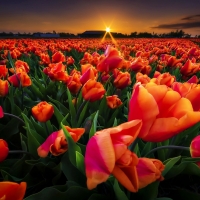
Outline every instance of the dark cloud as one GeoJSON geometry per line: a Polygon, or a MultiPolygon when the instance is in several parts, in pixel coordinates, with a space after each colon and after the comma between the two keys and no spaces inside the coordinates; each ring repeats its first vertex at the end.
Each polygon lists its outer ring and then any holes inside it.
{"type": "Polygon", "coordinates": [[[181,20],[188,21],[186,22],[179,22],[171,24],[161,24],[157,26],[153,27],[150,28],[159,29],[187,29],[196,28],[200,28],[200,14],[196,14],[198,15],[193,15],[182,18],[181,20]]]}
{"type": "Polygon", "coordinates": [[[193,15],[182,18],[181,20],[197,20],[198,17],[200,20],[200,14],[197,15],[193,15]]]}

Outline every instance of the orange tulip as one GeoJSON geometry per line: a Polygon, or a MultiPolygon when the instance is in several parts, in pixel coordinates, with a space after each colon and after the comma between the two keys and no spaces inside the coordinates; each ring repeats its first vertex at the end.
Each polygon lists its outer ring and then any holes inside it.
{"type": "Polygon", "coordinates": [[[71,93],[76,94],[77,94],[82,85],[81,81],[80,80],[81,76],[78,72],[74,71],[72,75],[68,76],[68,81],[67,79],[66,85],[70,91],[71,93]]]}
{"type": "Polygon", "coordinates": [[[157,180],[160,181],[164,180],[164,179],[161,174],[164,169],[164,165],[163,164],[160,160],[147,158],[140,158],[137,160],[139,160],[138,164],[136,166],[138,176],[139,184],[139,189],[143,188],[155,181],[157,180]]]}
{"type": "Polygon", "coordinates": [[[67,59],[67,65],[73,65],[75,61],[72,56],[69,56],[67,59]]]}
{"type": "Polygon", "coordinates": [[[0,199],[5,200],[23,200],[26,190],[27,185],[26,182],[22,182],[19,184],[14,182],[6,181],[2,181],[4,182],[0,182],[0,199]]]}
{"type": "Polygon", "coordinates": [[[150,80],[150,76],[149,78],[148,75],[144,74],[144,76],[142,73],[138,72],[136,75],[136,82],[140,82],[141,84],[145,84],[149,82],[150,82],[151,78],[150,80]]]}
{"type": "Polygon", "coordinates": [[[180,94],[174,91],[168,89],[168,87],[164,85],[157,85],[154,83],[146,83],[145,89],[141,84],[137,83],[133,91],[132,96],[129,103],[129,107],[128,120],[141,119],[143,123],[141,130],[138,136],[139,137],[146,141],[155,142],[161,142],[170,138],[180,133],[184,130],[194,125],[200,121],[200,112],[194,112],[190,101],[185,98],[181,98],[180,94]]]}
{"type": "Polygon", "coordinates": [[[52,61],[53,63],[64,62],[66,61],[65,57],[63,53],[59,51],[58,51],[52,55],[52,61]]]}
{"type": "Polygon", "coordinates": [[[128,146],[135,140],[139,133],[142,124],[140,120],[134,120],[122,124],[118,126],[106,129],[101,130],[96,132],[94,136],[90,138],[90,139],[86,146],[85,161],[87,184],[88,189],[93,189],[99,184],[106,181],[109,177],[110,174],[113,174],[121,184],[129,190],[133,192],[138,191],[139,186],[138,182],[138,178],[136,168],[138,161],[137,155],[128,150],[128,146]]]}
{"type": "Polygon", "coordinates": [[[87,81],[83,86],[82,91],[82,95],[85,100],[92,102],[99,100],[103,97],[106,91],[101,83],[96,81],[97,80],[93,80],[91,79],[87,81]]]}
{"type": "Polygon", "coordinates": [[[123,62],[123,58],[120,54],[120,53],[116,48],[109,46],[108,46],[104,54],[106,56],[102,57],[102,58],[99,62],[97,66],[97,70],[101,72],[108,72],[116,68],[120,68],[120,67],[123,62]]]}
{"type": "Polygon", "coordinates": [[[159,75],[154,81],[156,84],[161,85],[165,85],[169,87],[171,87],[172,84],[176,81],[176,77],[171,75],[170,73],[163,73],[159,75]]]}
{"type": "Polygon", "coordinates": [[[93,67],[88,68],[83,74],[82,72],[82,76],[80,77],[80,81],[83,85],[84,84],[90,79],[94,80],[95,79],[97,78],[97,70],[93,67]]]}
{"type": "Polygon", "coordinates": [[[199,71],[200,64],[198,63],[192,63],[192,61],[188,59],[185,64],[181,67],[180,73],[184,75],[185,76],[190,76],[194,74],[198,71],[199,71]]]}
{"type": "Polygon", "coordinates": [[[0,78],[0,97],[3,97],[7,95],[9,91],[9,85],[7,80],[1,80],[0,78]]]}
{"type": "Polygon", "coordinates": [[[186,98],[189,99],[193,107],[194,111],[200,111],[200,103],[199,105],[200,97],[200,86],[199,84],[191,83],[186,82],[184,83],[175,82],[172,86],[172,89],[178,92],[181,96],[186,98]]]}
{"type": "Polygon", "coordinates": [[[127,72],[123,72],[119,71],[116,77],[117,78],[115,78],[113,83],[115,87],[119,89],[123,89],[129,85],[131,84],[131,78],[129,73],[127,72]]]}
{"type": "Polygon", "coordinates": [[[54,112],[54,107],[50,104],[45,101],[42,101],[32,108],[32,114],[36,120],[38,120],[40,122],[45,122],[49,120],[52,116],[54,112]]]}
{"type": "Polygon", "coordinates": [[[2,139],[0,139],[0,153],[1,151],[0,156],[0,162],[4,161],[8,155],[9,150],[8,145],[6,141],[2,139]]]}
{"type": "Polygon", "coordinates": [[[22,87],[27,87],[31,85],[32,83],[31,79],[30,78],[27,73],[23,72],[19,73],[13,75],[9,77],[8,76],[8,81],[15,87],[19,87],[21,83],[22,87]]]}
{"type": "Polygon", "coordinates": [[[117,95],[113,95],[111,96],[107,96],[106,98],[108,107],[112,109],[113,109],[117,108],[123,104],[121,100],[119,99],[117,95]]]}
{"type": "MultiPolygon", "coordinates": [[[[200,135],[199,135],[194,138],[193,139],[190,145],[190,153],[192,158],[195,158],[200,157],[200,135]]],[[[200,162],[197,162],[197,164],[200,168],[200,162]]]]}
{"type": "MultiPolygon", "coordinates": [[[[49,136],[48,137],[42,145],[38,147],[37,152],[38,150],[38,155],[41,157],[46,157],[50,151],[52,155],[57,156],[62,154],[68,150],[68,144],[66,138],[62,129],[61,130],[54,132],[49,136]]],[[[74,141],[75,142],[77,142],[83,134],[84,134],[85,130],[84,128],[70,128],[69,126],[65,126],[66,129],[69,133],[74,141]]]]}
{"type": "Polygon", "coordinates": [[[7,70],[6,65],[0,65],[0,78],[6,78],[8,73],[8,68],[7,70]]]}

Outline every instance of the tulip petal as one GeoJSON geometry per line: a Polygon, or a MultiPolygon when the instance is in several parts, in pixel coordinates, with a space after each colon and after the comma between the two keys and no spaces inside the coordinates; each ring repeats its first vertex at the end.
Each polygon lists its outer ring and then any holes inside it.
{"type": "Polygon", "coordinates": [[[138,190],[139,185],[137,172],[136,168],[136,164],[139,163],[135,161],[137,160],[138,162],[138,159],[136,155],[132,154],[133,158],[132,163],[129,165],[128,166],[116,165],[115,166],[112,172],[113,176],[127,189],[132,192],[137,192],[138,190]]]}
{"type": "Polygon", "coordinates": [[[143,137],[148,134],[149,130],[151,127],[159,112],[158,106],[154,98],[144,87],[139,84],[137,84],[133,92],[131,99],[129,103],[129,108],[128,121],[136,119],[142,119],[143,123],[143,125],[139,134],[139,137],[143,137]]]}
{"type": "Polygon", "coordinates": [[[194,125],[198,122],[200,121],[200,112],[196,112],[190,111],[188,112],[178,120],[178,119],[174,117],[164,118],[160,118],[156,119],[151,128],[148,134],[143,139],[143,140],[151,142],[161,142],[166,140],[180,133],[184,130],[194,125]]]}
{"type": "Polygon", "coordinates": [[[6,200],[22,200],[25,194],[26,188],[26,184],[27,186],[26,182],[22,182],[19,184],[14,182],[4,181],[2,182],[0,182],[0,198],[4,196],[5,194],[6,200]]]}
{"type": "Polygon", "coordinates": [[[106,181],[111,173],[114,167],[115,163],[115,154],[111,139],[109,134],[105,133],[101,133],[96,135],[91,138],[90,139],[86,147],[85,162],[86,167],[87,185],[88,189],[92,189],[96,187],[99,184],[106,181]]]}

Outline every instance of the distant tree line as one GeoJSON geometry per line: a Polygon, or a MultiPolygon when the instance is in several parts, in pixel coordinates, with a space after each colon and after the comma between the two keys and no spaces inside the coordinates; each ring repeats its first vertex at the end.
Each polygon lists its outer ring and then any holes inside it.
{"type": "MultiPolygon", "coordinates": [[[[112,32],[113,37],[118,38],[190,38],[191,36],[191,34],[186,33],[182,30],[175,30],[177,31],[172,31],[168,33],[165,33],[159,34],[152,32],[154,33],[144,32],[132,32],[131,34],[113,33],[112,32]]],[[[18,38],[24,37],[28,38],[35,37],[33,36],[37,33],[19,33],[15,34],[11,32],[5,33],[7,32],[0,32],[0,37],[20,37],[18,38]]],[[[79,36],[71,33],[67,33],[63,32],[57,33],[54,31],[53,30],[52,34],[58,34],[60,38],[70,38],[77,37],[79,36]]],[[[197,35],[194,37],[199,38],[200,38],[200,35],[197,35]]],[[[43,33],[45,34],[49,34],[49,32],[47,33],[43,33]]]]}

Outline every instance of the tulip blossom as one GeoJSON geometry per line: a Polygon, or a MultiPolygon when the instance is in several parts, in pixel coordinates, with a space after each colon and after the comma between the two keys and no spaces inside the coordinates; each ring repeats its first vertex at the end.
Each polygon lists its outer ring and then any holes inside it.
{"type": "Polygon", "coordinates": [[[0,97],[3,97],[7,95],[9,91],[9,85],[7,80],[1,80],[0,78],[0,97]]]}
{"type": "Polygon", "coordinates": [[[129,73],[127,72],[123,72],[119,71],[116,77],[117,78],[115,78],[113,83],[115,87],[119,89],[123,89],[129,85],[131,84],[131,78],[129,73]]]}
{"type": "MultiPolygon", "coordinates": [[[[54,132],[50,135],[48,137],[42,145],[38,147],[37,152],[38,150],[38,155],[41,157],[46,157],[50,151],[52,155],[57,156],[62,154],[67,151],[68,147],[68,144],[66,138],[62,129],[61,130],[54,132]]],[[[84,128],[71,128],[67,126],[65,126],[66,129],[69,133],[74,141],[75,142],[77,142],[83,134],[84,134],[85,130],[84,128]]]]}
{"type": "Polygon", "coordinates": [[[142,124],[141,120],[133,120],[114,127],[97,131],[93,137],[91,137],[86,146],[85,161],[87,184],[88,189],[93,189],[99,184],[105,182],[109,178],[110,174],[113,174],[121,184],[129,190],[133,192],[138,191],[139,186],[138,182],[138,178],[136,168],[137,163],[138,165],[138,157],[128,149],[128,146],[135,140],[139,133],[142,124]]]}
{"type": "Polygon", "coordinates": [[[108,72],[116,68],[120,68],[121,65],[123,61],[123,57],[121,56],[119,51],[116,48],[112,47],[109,45],[106,50],[104,54],[104,56],[99,62],[97,66],[97,70],[101,72],[108,72]]]}
{"type": "Polygon", "coordinates": [[[93,67],[88,68],[83,74],[82,72],[82,76],[80,77],[80,81],[83,85],[84,84],[90,79],[94,80],[95,79],[96,81],[97,75],[97,70],[93,67]]]}
{"type": "Polygon", "coordinates": [[[67,65],[73,65],[75,61],[72,56],[69,56],[67,59],[67,65]]]}
{"type": "Polygon", "coordinates": [[[23,87],[27,87],[31,85],[32,83],[31,79],[30,78],[27,73],[23,72],[20,73],[18,73],[13,75],[9,77],[8,76],[8,81],[15,87],[19,87],[21,83],[22,88],[23,87]]]}
{"type": "Polygon", "coordinates": [[[161,174],[164,169],[164,165],[163,164],[160,160],[147,158],[139,158],[138,164],[136,166],[138,176],[139,184],[139,189],[146,187],[148,185],[153,182],[157,180],[160,181],[164,180],[164,179],[161,174]]]}
{"type": "Polygon", "coordinates": [[[0,78],[6,78],[6,77],[8,73],[8,68],[7,70],[6,65],[1,65],[0,63],[0,78]]]}
{"type": "Polygon", "coordinates": [[[38,120],[40,122],[45,122],[49,120],[52,116],[54,112],[54,107],[50,104],[45,101],[42,101],[32,108],[32,114],[36,120],[38,120]]]}
{"type": "Polygon", "coordinates": [[[4,182],[0,182],[0,199],[5,200],[23,200],[26,190],[27,185],[26,182],[22,182],[18,184],[18,183],[7,181],[2,181],[4,182]]]}
{"type": "Polygon", "coordinates": [[[123,104],[121,100],[119,99],[117,95],[113,95],[111,96],[107,96],[106,98],[107,104],[109,108],[113,109],[117,108],[123,104]]]}
{"type": "MultiPolygon", "coordinates": [[[[193,139],[190,145],[190,153],[192,158],[196,158],[199,157],[200,159],[200,135],[199,135],[194,138],[193,139]]],[[[200,168],[200,162],[197,162],[197,164],[200,168]]]]}
{"type": "Polygon", "coordinates": [[[159,85],[165,85],[169,87],[171,87],[172,84],[176,81],[176,77],[171,75],[170,73],[164,73],[160,74],[157,78],[154,78],[150,81],[152,81],[159,85]]]}
{"type": "Polygon", "coordinates": [[[180,71],[182,75],[186,76],[190,76],[194,74],[198,71],[199,71],[200,63],[192,63],[192,61],[188,59],[185,64],[181,67],[180,71]]]}
{"type": "Polygon", "coordinates": [[[183,97],[189,99],[193,107],[194,111],[200,111],[200,103],[199,105],[200,97],[200,85],[198,84],[186,82],[184,83],[176,82],[172,85],[172,89],[176,91],[183,97]]]}
{"type": "Polygon", "coordinates": [[[88,101],[92,102],[102,99],[106,91],[101,83],[96,81],[97,80],[93,80],[92,79],[88,80],[83,86],[82,91],[83,98],[88,101]]]}
{"type": "Polygon", "coordinates": [[[81,75],[76,71],[71,75],[69,76],[67,82],[66,81],[66,86],[67,86],[71,93],[76,94],[77,94],[82,85],[81,80],[80,82],[81,75]]]}
{"type": "Polygon", "coordinates": [[[2,139],[0,139],[0,153],[1,151],[0,156],[0,162],[4,161],[8,155],[9,150],[8,145],[6,141],[2,139]]]}
{"type": "Polygon", "coordinates": [[[58,51],[52,55],[52,62],[54,63],[65,62],[66,61],[65,57],[63,53],[59,51],[58,51]]]}
{"type": "Polygon", "coordinates": [[[171,90],[165,85],[157,85],[154,83],[147,83],[145,88],[139,83],[137,83],[133,91],[132,96],[129,103],[129,107],[128,120],[141,119],[143,123],[141,130],[138,137],[146,141],[153,142],[161,142],[166,140],[180,133],[184,130],[194,125],[200,121],[200,112],[195,112],[190,101],[186,98],[182,98],[179,93],[171,90]]]}

